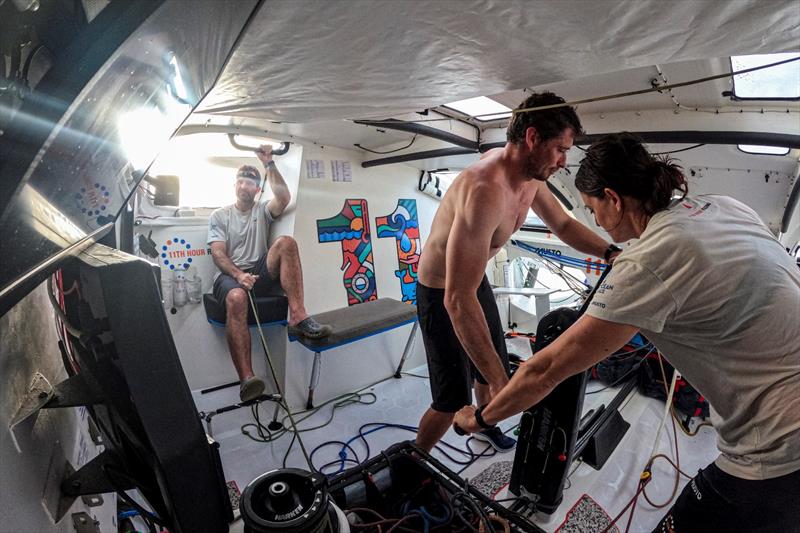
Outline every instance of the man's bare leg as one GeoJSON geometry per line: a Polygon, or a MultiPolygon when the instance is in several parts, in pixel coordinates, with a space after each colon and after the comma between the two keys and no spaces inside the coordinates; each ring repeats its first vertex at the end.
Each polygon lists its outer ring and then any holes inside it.
{"type": "Polygon", "coordinates": [[[286,236],[281,236],[270,247],[266,258],[269,275],[274,279],[279,277],[281,286],[286,294],[289,308],[289,325],[293,326],[307,318],[308,314],[304,305],[304,299],[302,269],[297,243],[293,238],[286,236]]]}
{"type": "Polygon", "coordinates": [[[478,407],[486,405],[491,401],[490,386],[482,384],[476,380],[473,383],[473,388],[476,400],[476,404],[478,407]]]}
{"type": "Polygon", "coordinates": [[[246,291],[240,288],[234,288],[226,295],[226,338],[233,363],[241,382],[254,375],[251,362],[251,340],[247,322],[247,313],[249,301],[246,291]]]}
{"type": "Polygon", "coordinates": [[[420,448],[429,453],[435,445],[444,435],[451,426],[456,413],[446,413],[429,408],[425,413],[421,419],[415,443],[420,448]]]}

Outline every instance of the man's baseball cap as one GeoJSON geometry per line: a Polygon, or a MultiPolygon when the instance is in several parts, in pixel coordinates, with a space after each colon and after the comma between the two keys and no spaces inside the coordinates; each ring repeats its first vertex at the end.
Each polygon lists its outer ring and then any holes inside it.
{"type": "Polygon", "coordinates": [[[254,181],[260,185],[261,181],[261,176],[259,172],[255,167],[248,165],[243,165],[238,169],[236,177],[239,178],[246,178],[250,179],[254,181]]]}

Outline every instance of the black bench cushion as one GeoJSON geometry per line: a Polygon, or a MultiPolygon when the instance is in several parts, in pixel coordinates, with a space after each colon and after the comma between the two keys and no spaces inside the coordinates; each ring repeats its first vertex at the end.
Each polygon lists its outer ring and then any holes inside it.
{"type": "Polygon", "coordinates": [[[348,307],[313,315],[319,323],[331,325],[333,331],[329,336],[320,339],[294,338],[290,340],[297,340],[310,349],[320,351],[373,335],[382,331],[388,330],[416,320],[416,306],[404,303],[391,298],[379,298],[379,299],[348,307]]]}
{"type": "MultiPolygon", "coordinates": [[[[258,312],[260,320],[262,324],[286,320],[288,311],[288,299],[284,296],[267,296],[263,297],[255,297],[255,302],[258,312]]],[[[207,317],[211,321],[224,324],[226,321],[226,313],[224,304],[217,301],[213,294],[208,293],[203,295],[203,302],[207,317]]],[[[248,301],[248,324],[252,325],[257,324],[252,309],[248,301]]]]}

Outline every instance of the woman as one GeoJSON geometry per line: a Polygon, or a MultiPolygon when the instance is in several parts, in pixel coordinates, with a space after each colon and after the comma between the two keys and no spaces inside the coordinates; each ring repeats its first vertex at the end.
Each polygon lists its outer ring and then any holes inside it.
{"type": "Polygon", "coordinates": [[[606,358],[640,330],[710,403],[720,456],[689,483],[655,531],[800,531],[800,326],[800,270],[752,209],[725,196],[687,196],[688,186],[680,168],[668,160],[655,158],[630,133],[607,136],[590,147],[576,176],[575,184],[599,226],[603,227],[616,243],[639,239],[616,258],[614,268],[596,294],[586,314],[552,344],[525,363],[499,395],[477,414],[484,426],[477,424],[474,407],[463,408],[454,423],[470,433],[524,410],[546,396],[560,381],[606,358]]]}

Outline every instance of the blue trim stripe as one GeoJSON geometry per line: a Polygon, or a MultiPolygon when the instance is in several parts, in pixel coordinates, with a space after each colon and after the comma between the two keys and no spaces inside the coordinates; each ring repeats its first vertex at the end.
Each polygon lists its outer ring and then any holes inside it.
{"type": "MultiPolygon", "coordinates": [[[[582,269],[598,269],[598,263],[594,262],[588,262],[585,260],[569,256],[562,255],[558,255],[548,251],[536,248],[520,241],[512,240],[512,245],[527,251],[569,266],[576,267],[582,269]]],[[[606,267],[606,264],[600,263],[600,269],[604,271],[606,267]]]]}
{"type": "MultiPolygon", "coordinates": [[[[261,326],[265,326],[280,325],[285,326],[289,323],[285,320],[277,320],[279,321],[266,322],[260,323],[261,326]]],[[[206,320],[212,325],[218,327],[225,327],[226,324],[209,318],[206,320]]],[[[256,327],[256,324],[248,325],[249,329],[250,328],[256,327]]]]}

